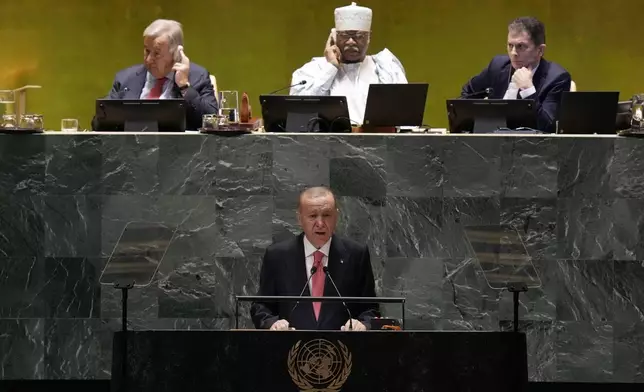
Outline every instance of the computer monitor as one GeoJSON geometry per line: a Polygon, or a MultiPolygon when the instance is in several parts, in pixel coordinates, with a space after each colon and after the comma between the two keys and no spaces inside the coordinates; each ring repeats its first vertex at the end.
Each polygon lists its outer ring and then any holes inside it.
{"type": "Polygon", "coordinates": [[[186,103],[184,99],[149,99],[137,100],[125,99],[121,100],[103,99],[96,99],[96,111],[93,123],[93,131],[118,132],[184,132],[186,128],[186,103]]]}
{"type": "Polygon", "coordinates": [[[615,91],[595,91],[569,92],[565,91],[562,96],[561,103],[558,113],[558,133],[563,134],[615,134],[619,96],[619,92],[615,91]]]}
{"type": "Polygon", "coordinates": [[[370,84],[363,123],[365,126],[382,127],[409,126],[422,126],[428,89],[429,85],[426,83],[411,83],[407,84],[370,84]]]}
{"type": "Polygon", "coordinates": [[[346,97],[342,96],[301,96],[279,95],[260,95],[260,101],[265,132],[313,132],[338,133],[351,132],[351,125],[346,97]]]}
{"type": "Polygon", "coordinates": [[[508,129],[527,128],[536,129],[536,105],[534,100],[524,99],[507,100],[499,99],[447,99],[446,104],[447,108],[450,133],[493,133],[499,130],[508,129]]]}

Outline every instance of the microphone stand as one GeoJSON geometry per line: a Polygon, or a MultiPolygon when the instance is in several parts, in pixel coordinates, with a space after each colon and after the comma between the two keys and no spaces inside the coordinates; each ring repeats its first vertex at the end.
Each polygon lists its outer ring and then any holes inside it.
{"type": "MultiPolygon", "coordinates": [[[[313,276],[316,272],[318,267],[314,266],[313,266],[310,271],[310,275],[302,289],[300,294],[299,297],[302,297],[311,280],[313,276]]],[[[301,302],[298,300],[289,313],[289,320],[291,317],[293,312],[299,304],[301,302]]]]}
{"type": "MultiPolygon", "coordinates": [[[[323,270],[326,276],[328,277],[334,288],[339,297],[342,297],[335,283],[328,270],[328,266],[323,266],[323,270]]],[[[349,330],[353,330],[352,323],[352,317],[351,313],[349,309],[344,301],[342,301],[342,303],[349,316],[349,330]]]]}
{"type": "Polygon", "coordinates": [[[527,287],[525,283],[519,282],[509,283],[507,288],[509,292],[512,292],[513,296],[513,329],[515,333],[518,332],[519,320],[518,316],[519,312],[518,313],[519,303],[519,294],[522,292],[527,292],[527,287]]]}
{"type": "Polygon", "coordinates": [[[125,281],[127,282],[116,281],[114,284],[114,288],[121,290],[122,310],[122,324],[121,359],[122,363],[121,371],[122,383],[121,381],[120,391],[125,392],[128,390],[127,385],[127,361],[128,357],[127,352],[127,311],[128,291],[134,287],[134,281],[125,281]]]}
{"type": "MultiPolygon", "coordinates": [[[[298,298],[302,297],[311,280],[313,276],[316,272],[317,271],[317,267],[313,266],[310,271],[310,275],[302,289],[298,298]]],[[[235,313],[235,328],[239,330],[239,302],[236,298],[236,305],[235,303],[236,308],[235,313]]],[[[300,301],[298,300],[292,308],[290,312],[289,313],[289,319],[291,318],[292,314],[298,305],[299,305],[300,301]]]]}
{"type": "Polygon", "coordinates": [[[468,99],[480,96],[488,97],[492,94],[494,93],[494,89],[489,87],[483,90],[467,94],[461,97],[461,99],[468,99]]]}
{"type": "Polygon", "coordinates": [[[267,94],[267,95],[271,95],[289,88],[300,85],[303,85],[307,83],[306,80],[302,80],[302,81],[276,90],[267,94]]]}

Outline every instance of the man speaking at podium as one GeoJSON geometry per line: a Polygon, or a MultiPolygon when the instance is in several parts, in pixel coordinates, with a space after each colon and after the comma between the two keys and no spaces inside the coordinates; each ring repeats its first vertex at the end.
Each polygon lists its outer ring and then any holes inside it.
{"type": "MultiPolygon", "coordinates": [[[[260,274],[259,296],[315,296],[375,297],[375,285],[368,247],[334,234],[338,213],[333,193],[325,187],[314,187],[306,190],[300,194],[297,216],[303,233],[289,240],[271,245],[265,252],[260,274]]],[[[277,303],[256,302],[251,305],[251,317],[256,328],[276,330],[300,329],[309,330],[365,330],[369,327],[371,318],[378,316],[378,305],[369,303],[347,303],[346,307],[342,302],[306,302],[302,301],[295,304],[287,302],[277,303]]]]}
{"type": "Polygon", "coordinates": [[[364,115],[370,84],[407,84],[405,71],[400,61],[387,48],[374,55],[367,56],[371,35],[372,9],[353,4],[335,9],[335,27],[331,31],[327,40],[323,57],[314,58],[293,73],[291,95],[319,95],[346,96],[350,119],[354,123],[362,124],[364,120],[364,115]]]}
{"type": "Polygon", "coordinates": [[[522,17],[514,20],[508,27],[507,51],[508,55],[496,56],[480,74],[472,78],[462,87],[461,98],[481,98],[488,88],[493,91],[487,95],[491,99],[531,99],[535,101],[537,108],[537,129],[548,132],[554,132],[558,108],[564,91],[570,91],[571,76],[564,68],[543,58],[546,46],[545,28],[542,22],[533,17],[522,17]]]}

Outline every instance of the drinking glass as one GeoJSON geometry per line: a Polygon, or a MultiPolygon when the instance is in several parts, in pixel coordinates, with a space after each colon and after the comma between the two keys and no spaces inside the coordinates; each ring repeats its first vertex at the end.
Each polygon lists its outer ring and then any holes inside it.
{"type": "Polygon", "coordinates": [[[61,122],[61,131],[64,132],[77,132],[78,130],[78,120],[76,119],[62,119],[61,122]]]}
{"type": "Polygon", "coordinates": [[[644,94],[637,94],[632,97],[631,112],[631,128],[633,131],[644,132],[644,94]]]}
{"type": "Polygon", "coordinates": [[[2,127],[5,128],[18,128],[18,124],[17,119],[15,114],[4,114],[2,117],[2,127]]]}
{"type": "Polygon", "coordinates": [[[13,90],[0,90],[0,104],[4,104],[5,106],[4,110],[2,112],[5,114],[11,114],[15,111],[14,110],[13,106],[15,102],[15,94],[13,90]]]}
{"type": "Polygon", "coordinates": [[[35,129],[42,130],[44,126],[43,116],[39,114],[23,114],[20,119],[20,128],[27,129],[35,129]]]}
{"type": "Polygon", "coordinates": [[[11,104],[15,103],[15,94],[13,90],[0,90],[0,103],[3,104],[11,104]]]}
{"type": "Polygon", "coordinates": [[[239,123],[239,108],[238,91],[219,91],[219,102],[220,104],[219,115],[227,117],[230,122],[239,123]]]}

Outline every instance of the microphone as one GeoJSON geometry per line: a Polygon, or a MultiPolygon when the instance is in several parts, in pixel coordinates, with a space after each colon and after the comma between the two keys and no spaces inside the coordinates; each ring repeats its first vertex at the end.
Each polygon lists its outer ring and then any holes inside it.
{"type": "Polygon", "coordinates": [[[129,88],[128,87],[124,87],[121,91],[120,90],[118,95],[119,99],[123,99],[125,95],[129,90],[129,88]]]}
{"type": "MultiPolygon", "coordinates": [[[[324,272],[329,279],[339,297],[342,297],[337,287],[328,270],[328,266],[324,266],[323,269],[324,272]]],[[[349,316],[349,329],[353,331],[352,324],[352,318],[351,313],[349,309],[344,301],[342,301],[342,303],[347,312],[349,316]]]]}
{"type": "MultiPolygon", "coordinates": [[[[310,281],[317,270],[317,267],[313,266],[310,271],[311,272],[309,277],[304,286],[299,296],[300,297],[302,297],[306,288],[308,287],[310,281]]],[[[291,310],[289,314],[289,321],[291,317],[293,312],[299,304],[301,302],[298,300],[291,310]]]]}
{"type": "Polygon", "coordinates": [[[276,90],[267,94],[267,95],[271,95],[277,93],[295,86],[302,85],[306,84],[307,82],[306,80],[302,80],[302,81],[276,90]]]}
{"type": "Polygon", "coordinates": [[[480,96],[484,96],[488,97],[492,94],[494,93],[494,89],[490,87],[487,88],[483,90],[467,94],[466,94],[460,98],[471,98],[480,96]]]}

